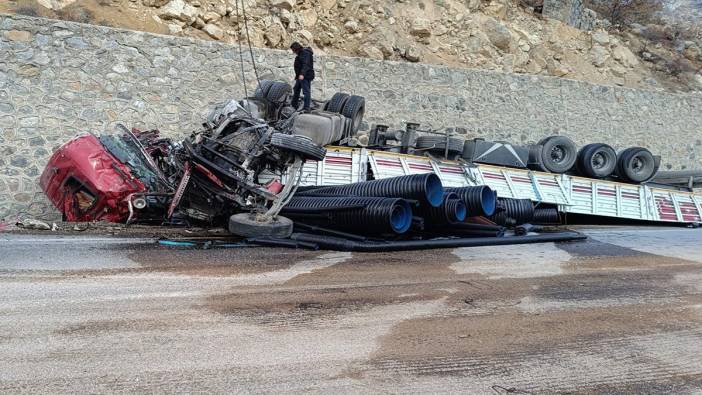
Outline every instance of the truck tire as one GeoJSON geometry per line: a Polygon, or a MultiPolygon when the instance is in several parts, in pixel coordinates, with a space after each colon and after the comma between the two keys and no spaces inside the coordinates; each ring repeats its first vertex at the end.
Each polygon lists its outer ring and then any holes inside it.
{"type": "Polygon", "coordinates": [[[349,99],[350,95],[343,93],[339,92],[334,94],[330,100],[325,104],[324,109],[326,111],[337,113],[341,114],[341,112],[347,100],[349,99]]]}
{"type": "Polygon", "coordinates": [[[352,121],[351,128],[351,133],[348,137],[356,135],[361,125],[365,112],[365,98],[360,96],[354,96],[349,97],[344,104],[342,109],[341,114],[348,118],[352,121]]]}
{"type": "Polygon", "coordinates": [[[609,176],[616,170],[617,162],[617,155],[615,150],[607,144],[596,143],[584,146],[578,153],[577,164],[578,173],[586,177],[595,178],[604,178],[609,176]]]}
{"type": "Polygon", "coordinates": [[[261,80],[255,91],[254,96],[254,97],[262,99],[266,99],[269,91],[271,87],[275,81],[269,80],[261,80]]]}
{"type": "Polygon", "coordinates": [[[529,150],[529,156],[528,163],[527,167],[532,170],[547,172],[549,171],[544,165],[542,157],[542,150],[543,146],[538,144],[528,146],[529,150]]]}
{"type": "Polygon", "coordinates": [[[266,97],[270,102],[274,103],[279,104],[285,101],[292,91],[292,87],[288,83],[279,81],[274,81],[269,88],[266,97]]]}
{"type": "Polygon", "coordinates": [[[319,161],[323,160],[326,154],[326,149],[316,144],[309,137],[298,135],[289,135],[281,133],[274,133],[271,137],[271,145],[283,150],[292,152],[300,156],[305,160],[319,161]]]}
{"type": "Polygon", "coordinates": [[[621,152],[617,164],[617,168],[618,176],[623,179],[635,183],[640,183],[648,180],[653,177],[656,171],[656,162],[654,157],[648,149],[640,147],[631,147],[621,152]]]}
{"type": "Polygon", "coordinates": [[[577,158],[577,148],[572,140],[564,136],[553,136],[546,139],[542,146],[541,158],[544,166],[548,171],[555,173],[564,173],[571,169],[575,163],[577,158]]]}
{"type": "Polygon", "coordinates": [[[268,222],[260,222],[256,220],[255,214],[247,213],[241,213],[230,216],[228,226],[229,232],[235,235],[245,237],[263,237],[288,238],[292,234],[293,228],[293,221],[285,217],[279,216],[268,222]]]}

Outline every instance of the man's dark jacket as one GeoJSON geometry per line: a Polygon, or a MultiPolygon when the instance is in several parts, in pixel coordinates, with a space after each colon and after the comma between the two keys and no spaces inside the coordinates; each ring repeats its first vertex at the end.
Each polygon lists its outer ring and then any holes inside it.
{"type": "Polygon", "coordinates": [[[302,74],[306,80],[312,81],[315,76],[314,67],[313,52],[311,48],[307,47],[301,50],[297,55],[294,62],[294,68],[296,75],[296,79],[302,74]]]}

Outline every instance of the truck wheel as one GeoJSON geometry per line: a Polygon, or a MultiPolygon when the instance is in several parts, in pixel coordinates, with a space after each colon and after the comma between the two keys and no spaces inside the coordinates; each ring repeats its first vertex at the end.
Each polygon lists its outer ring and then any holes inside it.
{"type": "Polygon", "coordinates": [[[541,157],[544,167],[549,171],[555,173],[564,173],[572,168],[577,158],[577,149],[573,141],[566,137],[562,136],[552,136],[544,141],[542,148],[541,157]]]}
{"type": "Polygon", "coordinates": [[[238,236],[247,237],[264,237],[287,238],[292,234],[293,228],[293,221],[285,217],[279,216],[268,222],[260,222],[256,220],[255,214],[247,213],[233,214],[229,219],[228,229],[231,233],[238,236]]]}
{"type": "Polygon", "coordinates": [[[352,120],[351,132],[350,136],[356,135],[359,130],[364,116],[365,110],[365,98],[358,96],[353,95],[349,97],[345,103],[341,111],[341,114],[348,118],[352,120]]]}
{"type": "Polygon", "coordinates": [[[600,144],[596,143],[587,145],[580,150],[578,154],[577,165],[578,171],[581,175],[592,178],[604,178],[610,176],[615,170],[617,163],[617,155],[615,150],[610,146],[606,144],[600,144]]]}
{"type": "Polygon", "coordinates": [[[254,96],[254,97],[264,99],[266,99],[269,91],[271,87],[275,81],[269,80],[261,80],[255,91],[254,96]]]}
{"type": "Polygon", "coordinates": [[[337,113],[341,114],[341,112],[347,100],[349,99],[350,95],[343,93],[339,92],[334,94],[330,100],[325,104],[324,109],[326,111],[337,113]]]}
{"type": "Polygon", "coordinates": [[[547,172],[549,171],[544,165],[542,158],[542,151],[543,145],[532,145],[528,146],[529,150],[529,156],[528,163],[527,167],[532,170],[547,172]]]}
{"type": "Polygon", "coordinates": [[[326,154],[326,149],[316,144],[308,137],[300,135],[289,135],[281,133],[274,133],[271,137],[271,145],[272,145],[280,149],[289,151],[301,156],[303,159],[308,160],[319,161],[323,160],[326,154]]]}
{"type": "Polygon", "coordinates": [[[274,81],[268,90],[266,97],[270,102],[275,103],[281,103],[285,101],[292,91],[292,87],[288,83],[279,81],[274,81]]]}
{"type": "Polygon", "coordinates": [[[634,183],[640,183],[646,181],[652,177],[656,170],[655,158],[648,149],[640,147],[633,147],[625,150],[621,153],[617,163],[618,175],[624,179],[634,183]]]}

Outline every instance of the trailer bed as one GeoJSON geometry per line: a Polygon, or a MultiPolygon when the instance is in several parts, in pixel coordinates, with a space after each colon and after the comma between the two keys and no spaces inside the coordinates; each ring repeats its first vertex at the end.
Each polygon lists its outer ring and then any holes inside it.
{"type": "Polygon", "coordinates": [[[645,185],[628,184],[609,180],[602,180],[559,174],[481,164],[472,164],[361,148],[327,147],[327,155],[323,161],[305,163],[301,182],[303,186],[337,185],[369,180],[432,172],[439,176],[444,186],[454,187],[486,185],[495,190],[500,197],[523,199],[529,199],[535,202],[557,205],[560,212],[636,220],[678,223],[702,223],[702,192],[690,192],[645,185]]]}

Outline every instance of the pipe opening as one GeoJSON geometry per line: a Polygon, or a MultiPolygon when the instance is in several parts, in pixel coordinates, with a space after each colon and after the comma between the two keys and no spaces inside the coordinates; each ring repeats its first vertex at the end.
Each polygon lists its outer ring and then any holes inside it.
{"type": "Polygon", "coordinates": [[[495,192],[486,186],[485,188],[482,188],[481,195],[481,199],[482,209],[485,216],[492,216],[495,212],[497,200],[497,196],[495,192]]]}
{"type": "Polygon", "coordinates": [[[432,174],[426,178],[425,188],[426,192],[426,197],[429,204],[434,207],[439,207],[442,203],[444,191],[442,184],[438,176],[432,174]]]}

